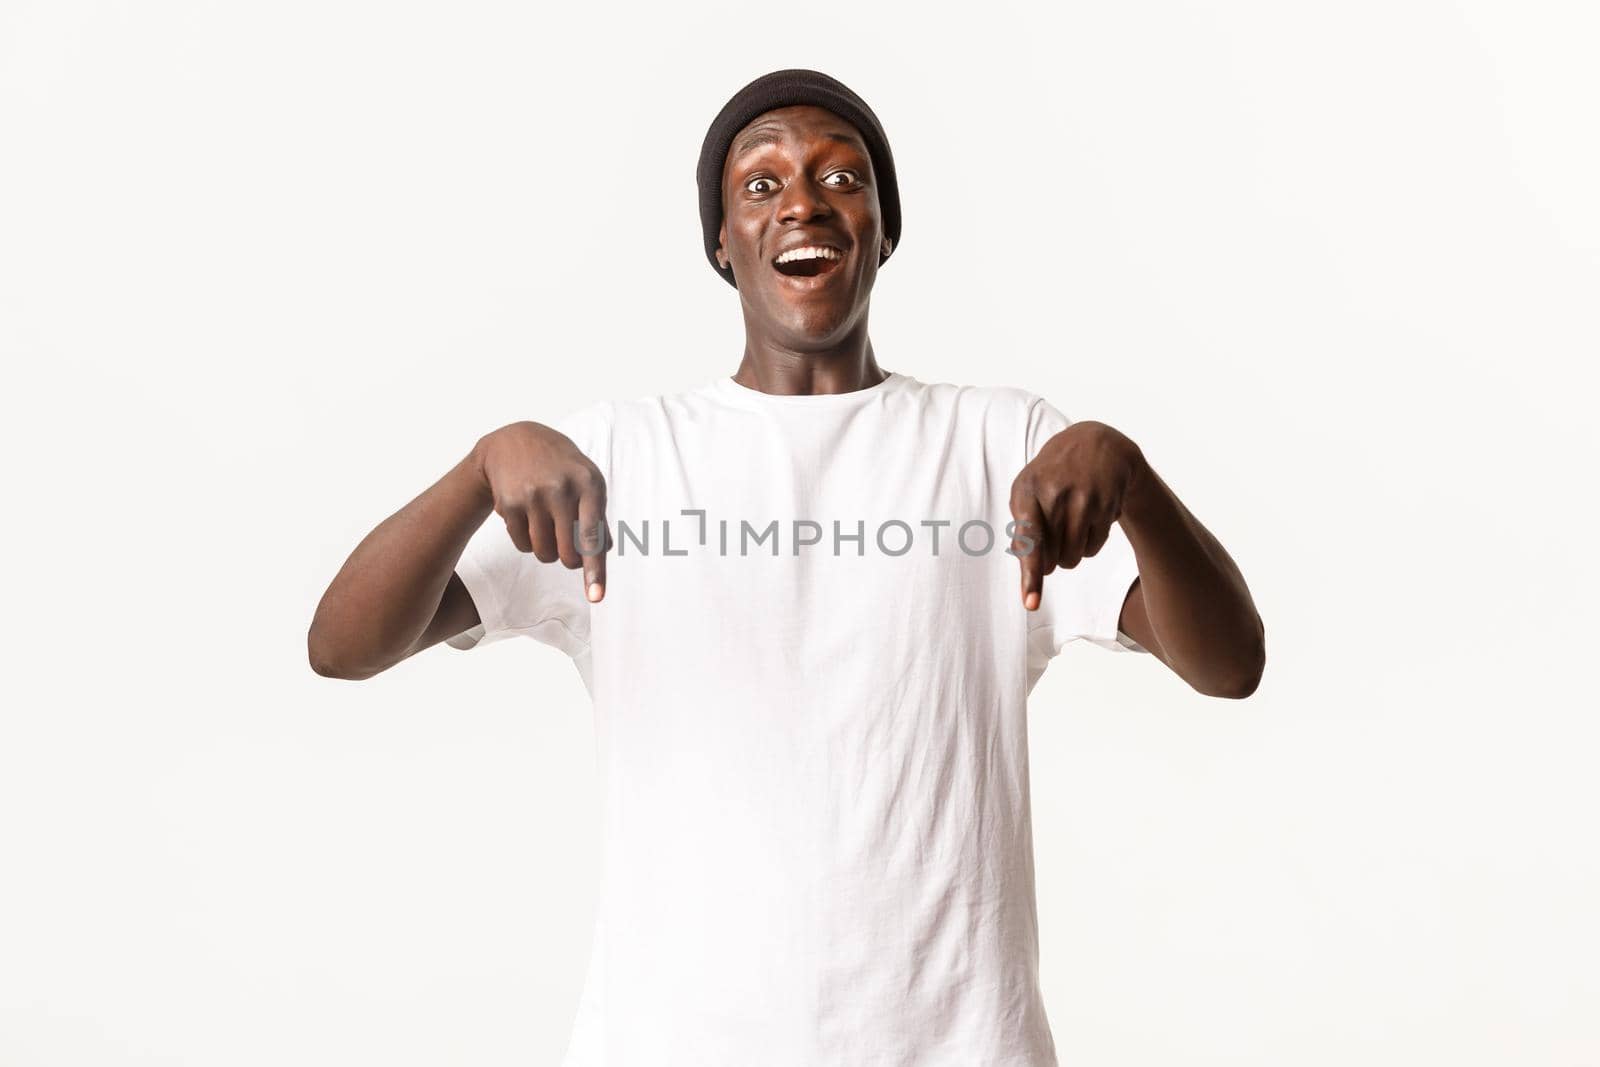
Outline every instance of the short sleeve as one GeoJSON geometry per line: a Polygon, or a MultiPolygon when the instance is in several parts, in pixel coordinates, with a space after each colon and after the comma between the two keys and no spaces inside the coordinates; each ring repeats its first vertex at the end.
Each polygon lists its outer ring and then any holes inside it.
{"type": "MultiPolygon", "coordinates": [[[[1039,610],[1029,614],[1029,658],[1039,671],[1071,641],[1082,640],[1111,651],[1147,652],[1118,628],[1122,607],[1139,573],[1133,548],[1119,524],[1113,524],[1103,548],[1071,569],[1058,568],[1045,578],[1039,610]]],[[[1048,440],[1072,422],[1046,400],[1035,397],[1028,411],[1025,462],[1032,462],[1048,440]]]]}
{"type": "MultiPolygon", "coordinates": [[[[569,569],[559,561],[545,563],[515,547],[502,517],[493,510],[469,540],[455,569],[479,613],[479,624],[445,641],[452,648],[468,650],[512,636],[527,636],[577,657],[589,648],[590,605],[584,595],[582,572],[569,569]]],[[[568,436],[609,479],[610,403],[602,403],[576,411],[550,425],[568,436]]]]}

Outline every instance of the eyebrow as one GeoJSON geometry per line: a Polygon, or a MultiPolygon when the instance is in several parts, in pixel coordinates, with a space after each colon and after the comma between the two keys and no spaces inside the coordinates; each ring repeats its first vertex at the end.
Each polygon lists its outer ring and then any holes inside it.
{"type": "MultiPolygon", "coordinates": [[[[729,158],[737,158],[759,147],[782,144],[783,139],[777,132],[769,129],[763,130],[759,129],[749,134],[734,146],[729,158]]],[[[857,138],[845,133],[831,131],[821,135],[826,139],[842,143],[859,150],[861,146],[857,138]]]]}

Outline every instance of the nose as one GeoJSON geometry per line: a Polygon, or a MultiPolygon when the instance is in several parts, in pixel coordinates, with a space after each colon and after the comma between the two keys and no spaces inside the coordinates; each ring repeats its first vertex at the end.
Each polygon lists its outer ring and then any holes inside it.
{"type": "Polygon", "coordinates": [[[826,199],[809,179],[801,178],[786,185],[777,206],[779,222],[800,221],[828,217],[832,213],[826,199]]]}

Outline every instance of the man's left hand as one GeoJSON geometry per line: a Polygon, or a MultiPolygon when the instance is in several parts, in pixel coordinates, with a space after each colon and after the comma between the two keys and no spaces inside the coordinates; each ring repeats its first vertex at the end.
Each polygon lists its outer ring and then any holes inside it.
{"type": "Polygon", "coordinates": [[[1141,450],[1132,440],[1108,425],[1092,421],[1075,422],[1050,438],[1014,481],[1010,499],[1015,535],[1011,548],[1021,563],[1023,605],[1028,611],[1036,610],[1041,602],[1043,581],[1057,566],[1071,569],[1103,548],[1113,523],[1121,517],[1126,499],[1142,484],[1149,469],[1141,450]]]}

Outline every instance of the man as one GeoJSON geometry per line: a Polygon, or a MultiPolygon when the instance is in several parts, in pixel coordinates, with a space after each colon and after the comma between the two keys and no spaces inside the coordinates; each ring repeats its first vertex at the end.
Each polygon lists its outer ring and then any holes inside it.
{"type": "Polygon", "coordinates": [[[367,678],[442,640],[459,649],[526,634],[571,654],[593,698],[604,792],[604,880],[591,962],[565,1065],[1040,1067],[1057,1062],[1039,991],[1025,701],[1049,659],[1071,640],[1152,654],[1202,694],[1239,698],[1254,691],[1264,665],[1263,629],[1239,570],[1122,433],[1094,421],[1070,422],[1047,401],[1018,389],[929,384],[879,366],[868,333],[869,293],[900,238],[899,196],[888,141],[871,109],[840,82],[814,71],[786,70],[755,80],[732,98],[708,130],[698,169],[707,258],[739,294],[748,340],[736,373],[674,395],[591,405],[550,426],[520,421],[485,435],[456,467],[363,540],[325,594],[308,637],[313,668],[329,677],[367,678]]]}

